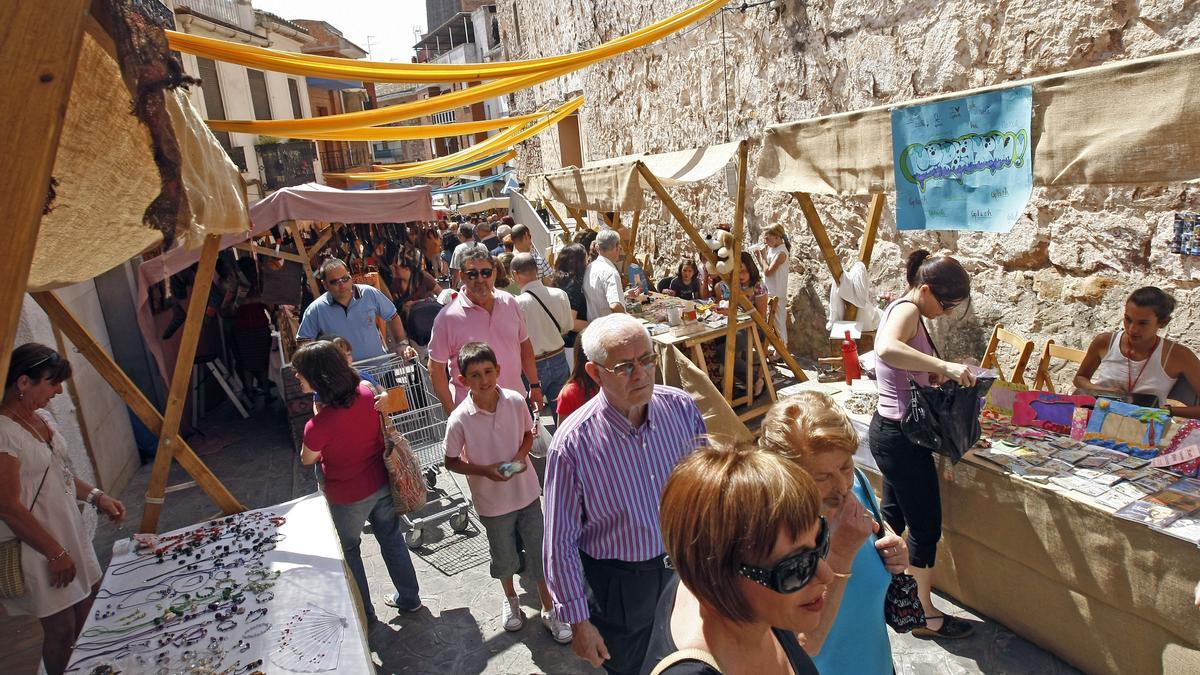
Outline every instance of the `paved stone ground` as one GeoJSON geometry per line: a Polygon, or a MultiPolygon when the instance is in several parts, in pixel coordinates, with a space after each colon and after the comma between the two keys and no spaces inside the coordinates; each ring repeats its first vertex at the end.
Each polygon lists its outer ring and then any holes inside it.
{"type": "MultiPolygon", "coordinates": [[[[498,584],[488,576],[486,541],[476,522],[464,535],[456,535],[444,524],[414,556],[426,608],[413,615],[398,616],[381,602],[390,585],[373,537],[363,538],[363,553],[376,611],[384,622],[371,630],[370,643],[381,673],[460,675],[483,673],[597,673],[573,655],[569,646],[556,645],[537,619],[537,588],[526,581],[521,599],[528,619],[522,631],[506,634],[499,625],[501,591],[498,584]]],[[[204,421],[205,436],[189,439],[215,473],[246,506],[255,508],[285,501],[316,489],[310,471],[296,462],[280,408],[258,409],[250,420],[241,420],[223,408],[204,421]]],[[[900,675],[956,675],[962,673],[1077,673],[1073,668],[997,624],[943,599],[944,607],[978,623],[976,635],[963,641],[942,643],[892,635],[896,669],[900,675]]],[[[216,510],[201,491],[195,488],[168,495],[160,529],[168,530],[208,518],[216,510]]],[[[150,467],[143,467],[121,496],[131,511],[122,527],[102,526],[95,544],[105,564],[114,539],[129,536],[137,526],[150,467]]],[[[181,469],[174,467],[171,484],[185,480],[181,469]]],[[[450,485],[443,474],[438,486],[450,485]]]]}

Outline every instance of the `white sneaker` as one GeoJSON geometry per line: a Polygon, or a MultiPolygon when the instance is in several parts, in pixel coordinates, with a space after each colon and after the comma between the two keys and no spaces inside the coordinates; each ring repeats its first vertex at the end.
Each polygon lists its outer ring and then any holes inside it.
{"type": "Polygon", "coordinates": [[[524,624],[525,619],[525,615],[520,607],[518,598],[506,598],[502,604],[502,614],[501,616],[504,629],[509,632],[515,632],[521,630],[524,624]]]}
{"type": "Polygon", "coordinates": [[[559,620],[553,611],[541,611],[541,620],[543,624],[550,633],[555,641],[561,644],[567,644],[571,642],[573,638],[573,631],[570,624],[559,620]]]}

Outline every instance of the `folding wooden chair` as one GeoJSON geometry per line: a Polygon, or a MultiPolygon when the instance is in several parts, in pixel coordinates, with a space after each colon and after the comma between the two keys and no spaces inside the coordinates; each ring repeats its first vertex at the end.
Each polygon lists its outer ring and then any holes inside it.
{"type": "Polygon", "coordinates": [[[1024,372],[1033,350],[1034,345],[1032,341],[1005,329],[1002,324],[996,324],[981,362],[981,368],[994,368],[1002,380],[1018,384],[1024,384],[1024,372]],[[1000,342],[1004,342],[1014,349],[1018,356],[1011,378],[1006,376],[996,356],[996,352],[1000,342]]]}
{"type": "Polygon", "coordinates": [[[1033,389],[1043,391],[1056,392],[1050,373],[1051,359],[1055,358],[1078,364],[1082,363],[1085,355],[1085,351],[1056,344],[1053,339],[1048,339],[1042,351],[1041,357],[1037,367],[1033,389]]]}

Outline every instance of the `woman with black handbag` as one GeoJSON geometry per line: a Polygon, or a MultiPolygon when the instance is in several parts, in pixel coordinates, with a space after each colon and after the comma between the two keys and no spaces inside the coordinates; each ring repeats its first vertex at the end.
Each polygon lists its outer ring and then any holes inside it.
{"type": "Polygon", "coordinates": [[[941,360],[924,324],[924,319],[943,316],[970,301],[970,278],[959,262],[947,256],[932,256],[927,250],[917,250],[908,256],[906,272],[908,292],[885,308],[876,339],[876,377],[880,400],[869,430],[869,448],[883,476],[882,510],[885,521],[897,534],[907,532],[910,560],[909,572],[917,581],[919,597],[926,617],[926,627],[912,631],[918,637],[964,638],[974,632],[971,623],[944,614],[933,605],[931,591],[937,545],[941,536],[940,486],[931,450],[911,441],[900,427],[911,400],[910,383],[928,387],[950,380],[971,386],[975,379],[968,366],[941,360]]]}

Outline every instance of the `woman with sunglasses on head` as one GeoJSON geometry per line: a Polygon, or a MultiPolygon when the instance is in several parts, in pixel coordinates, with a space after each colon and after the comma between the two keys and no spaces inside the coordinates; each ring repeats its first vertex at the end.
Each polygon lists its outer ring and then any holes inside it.
{"type": "MultiPolygon", "coordinates": [[[[20,540],[19,566],[25,594],[0,601],[8,615],[31,614],[39,618],[43,631],[42,659],[47,673],[56,674],[65,671],[72,646],[86,619],[102,575],[90,538],[85,528],[78,504],[82,501],[115,521],[124,517],[125,506],[72,474],[62,433],[48,413],[41,410],[63,389],[62,383],[72,375],[71,365],[50,348],[36,343],[26,343],[13,350],[0,409],[0,541],[20,540]]],[[[2,562],[7,566],[15,562],[8,558],[2,562]]]]}
{"type": "Polygon", "coordinates": [[[907,257],[908,291],[884,309],[876,340],[876,379],[879,392],[878,408],[869,428],[869,447],[883,477],[882,511],[887,524],[897,533],[907,532],[910,561],[909,573],[915,577],[928,626],[912,631],[918,637],[964,638],[974,632],[971,623],[945,615],[933,605],[931,596],[933,568],[941,532],[940,486],[931,450],[912,443],[901,430],[901,422],[909,406],[910,380],[925,387],[951,380],[971,386],[975,378],[968,366],[943,360],[936,351],[923,320],[945,315],[970,301],[970,279],[959,262],[947,256],[932,256],[927,250],[917,250],[907,257]]]}
{"type": "Polygon", "coordinates": [[[817,629],[833,575],[825,559],[829,549],[829,530],[820,514],[820,495],[810,476],[794,462],[750,444],[739,445],[702,447],[677,464],[662,493],[660,520],[665,549],[678,576],[668,583],[661,597],[650,643],[642,669],[643,675],[684,675],[722,673],[754,673],[758,675],[818,673],[796,636],[817,629]]]}
{"type": "Polygon", "coordinates": [[[887,627],[884,618],[884,602],[893,574],[904,572],[908,565],[908,551],[903,540],[880,523],[881,516],[871,488],[864,474],[855,466],[853,455],[859,447],[859,437],[849,419],[828,395],[810,391],[779,400],[763,419],[759,445],[792,461],[809,473],[821,494],[821,513],[830,524],[830,554],[827,560],[834,575],[819,626],[806,634],[805,648],[822,674],[885,674],[894,672],[887,627]]]}

